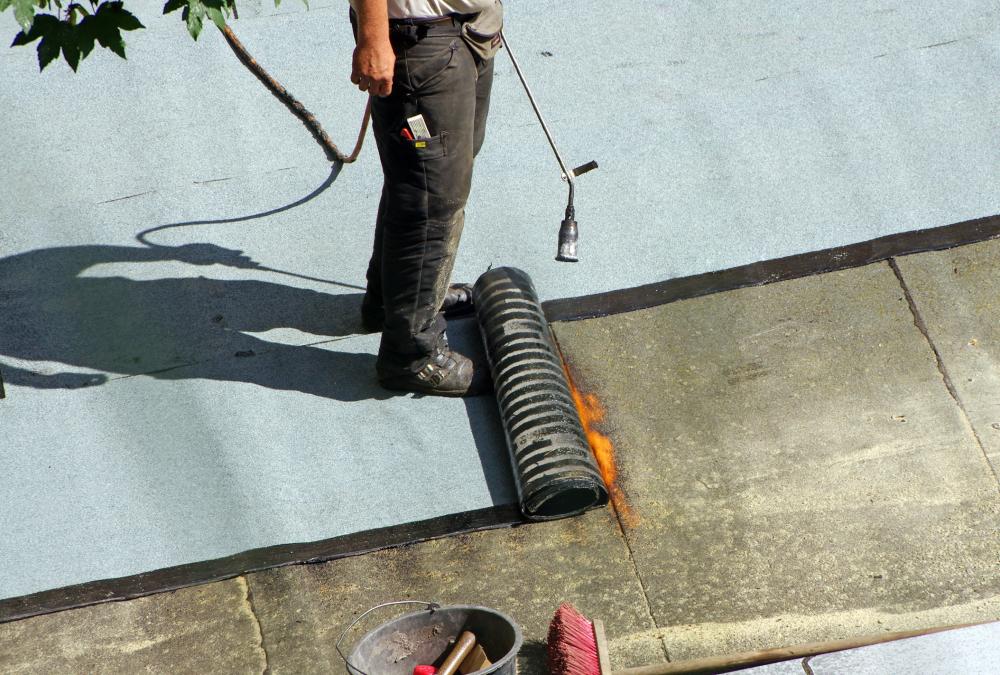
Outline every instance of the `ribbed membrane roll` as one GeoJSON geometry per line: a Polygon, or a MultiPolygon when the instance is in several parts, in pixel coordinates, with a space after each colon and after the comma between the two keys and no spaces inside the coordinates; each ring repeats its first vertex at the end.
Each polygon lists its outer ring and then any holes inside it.
{"type": "Polygon", "coordinates": [[[474,287],[476,314],[489,363],[515,477],[522,513],[532,520],[546,520],[575,515],[607,503],[608,494],[586,438],[554,341],[531,280],[524,271],[505,267],[491,270],[480,277],[474,287]]]}

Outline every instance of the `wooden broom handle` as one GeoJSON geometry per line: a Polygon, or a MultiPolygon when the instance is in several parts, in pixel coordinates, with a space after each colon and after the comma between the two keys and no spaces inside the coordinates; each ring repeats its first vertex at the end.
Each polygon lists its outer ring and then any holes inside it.
{"type": "Polygon", "coordinates": [[[723,656],[708,657],[614,671],[612,675],[675,675],[705,671],[719,671],[760,665],[873,645],[897,640],[979,625],[984,623],[965,624],[888,633],[823,642],[818,642],[786,647],[747,652],[723,656]]]}

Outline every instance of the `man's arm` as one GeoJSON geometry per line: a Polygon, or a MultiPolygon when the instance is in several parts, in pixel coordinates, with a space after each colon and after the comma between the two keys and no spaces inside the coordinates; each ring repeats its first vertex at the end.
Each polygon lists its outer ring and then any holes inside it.
{"type": "Polygon", "coordinates": [[[374,95],[387,96],[391,93],[395,62],[395,58],[389,37],[388,8],[387,0],[360,0],[355,5],[358,22],[357,44],[353,57],[351,80],[362,91],[368,91],[374,95]]]}

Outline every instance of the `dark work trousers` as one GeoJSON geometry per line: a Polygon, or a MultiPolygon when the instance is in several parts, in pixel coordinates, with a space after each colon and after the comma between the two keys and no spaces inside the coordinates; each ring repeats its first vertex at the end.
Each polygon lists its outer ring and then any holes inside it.
{"type": "Polygon", "coordinates": [[[470,190],[474,159],[483,142],[493,76],[493,60],[479,60],[461,38],[460,19],[430,24],[391,23],[390,35],[397,59],[391,96],[372,98],[372,124],[385,178],[376,223],[373,252],[367,273],[368,302],[376,304],[380,299],[386,313],[378,362],[380,372],[405,368],[416,372],[437,349],[445,347],[445,321],[440,309],[447,291],[464,223],[464,210],[470,190]],[[407,118],[422,114],[431,138],[414,139],[406,138],[407,118]]]}

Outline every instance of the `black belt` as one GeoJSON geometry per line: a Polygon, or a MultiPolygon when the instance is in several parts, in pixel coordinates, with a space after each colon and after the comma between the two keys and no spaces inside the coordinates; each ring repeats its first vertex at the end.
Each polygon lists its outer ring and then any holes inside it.
{"type": "Polygon", "coordinates": [[[425,27],[444,25],[461,25],[476,15],[468,15],[453,14],[442,17],[432,18],[421,18],[389,19],[390,27],[401,26],[427,26],[425,27]]]}
{"type": "Polygon", "coordinates": [[[469,19],[471,15],[450,15],[444,17],[428,19],[389,19],[390,35],[403,40],[407,43],[414,43],[428,36],[460,36],[462,32],[462,26],[469,19]]]}

